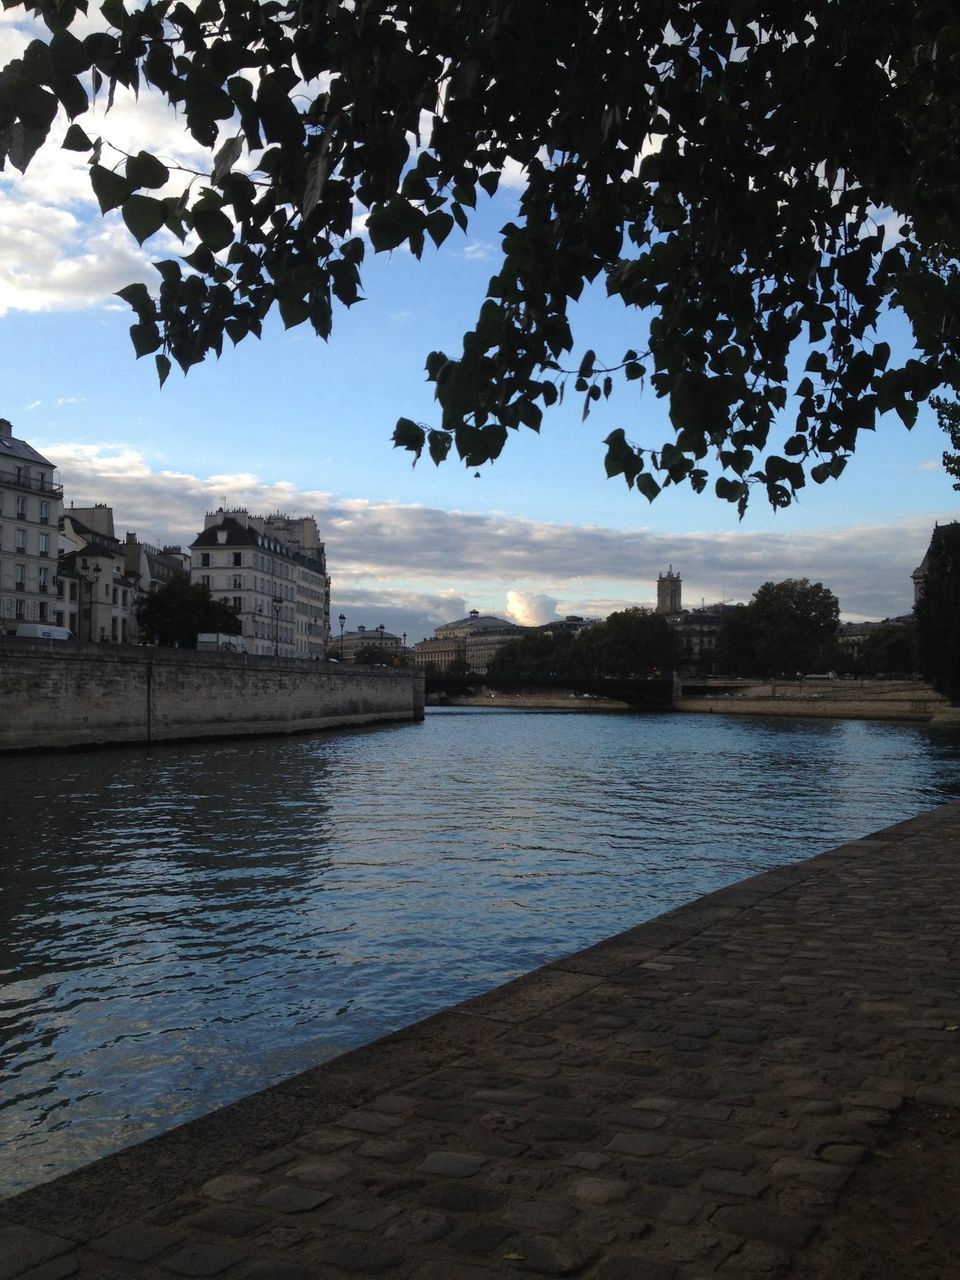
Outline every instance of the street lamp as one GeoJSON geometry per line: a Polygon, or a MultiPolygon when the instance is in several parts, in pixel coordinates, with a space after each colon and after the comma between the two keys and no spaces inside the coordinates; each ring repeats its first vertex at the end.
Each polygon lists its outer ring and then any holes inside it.
{"type": "Polygon", "coordinates": [[[384,624],[379,624],[376,629],[379,636],[379,658],[382,663],[384,657],[383,644],[383,640],[385,629],[384,624]]]}
{"type": "Polygon", "coordinates": [[[274,616],[274,656],[278,658],[279,652],[279,620],[283,602],[282,597],[275,594],[272,598],[272,605],[274,616]]]}
{"type": "MultiPolygon", "coordinates": [[[[80,563],[80,577],[81,587],[86,586],[88,590],[89,600],[88,625],[88,641],[93,642],[93,607],[94,587],[99,585],[101,570],[101,564],[95,564],[91,572],[87,559],[83,558],[80,563]]],[[[82,604],[82,591],[81,593],[81,606],[82,604]]]]}
{"type": "Polygon", "coordinates": [[[340,661],[343,661],[344,628],[346,619],[345,614],[341,612],[338,617],[338,620],[340,628],[340,661]]]}

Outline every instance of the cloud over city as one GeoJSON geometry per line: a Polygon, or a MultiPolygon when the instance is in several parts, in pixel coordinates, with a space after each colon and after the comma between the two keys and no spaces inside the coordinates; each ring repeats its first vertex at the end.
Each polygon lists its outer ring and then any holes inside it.
{"type": "Polygon", "coordinates": [[[810,532],[669,533],[650,528],[621,529],[529,520],[516,516],[445,510],[419,505],[369,501],[262,479],[252,472],[201,476],[157,467],[133,444],[118,442],[102,445],[46,444],[43,451],[59,466],[67,505],[111,504],[120,537],[129,528],[150,542],[189,544],[202,527],[205,511],[241,506],[255,513],[313,513],[325,538],[335,609],[347,612],[350,627],[359,622],[418,635],[473,608],[501,613],[528,625],[572,613],[602,617],[614,609],[655,603],[657,575],[671,565],[682,575],[687,608],[721,599],[746,601],[763,581],[802,576],[823,582],[838,595],[845,617],[885,617],[907,612],[912,604],[910,575],[926,548],[934,517],[918,516],[898,522],[810,532]]]}

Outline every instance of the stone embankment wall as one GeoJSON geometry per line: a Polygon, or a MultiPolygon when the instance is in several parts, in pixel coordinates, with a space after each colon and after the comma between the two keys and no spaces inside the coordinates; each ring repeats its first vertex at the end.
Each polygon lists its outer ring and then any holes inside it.
{"type": "Polygon", "coordinates": [[[134,647],[82,645],[18,639],[0,640],[0,751],[93,746],[239,736],[283,734],[388,721],[411,721],[423,718],[424,684],[422,675],[412,670],[340,666],[303,660],[134,647]]]}
{"type": "Polygon", "coordinates": [[[924,684],[916,681],[791,680],[770,682],[704,696],[682,696],[675,701],[675,709],[682,712],[897,720],[960,725],[960,709],[951,707],[947,701],[924,684]]]}

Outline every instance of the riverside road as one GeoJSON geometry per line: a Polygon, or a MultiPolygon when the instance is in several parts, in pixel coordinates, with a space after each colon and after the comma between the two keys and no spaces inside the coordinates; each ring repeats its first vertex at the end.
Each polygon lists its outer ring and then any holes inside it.
{"type": "Polygon", "coordinates": [[[373,1275],[404,1280],[484,1280],[516,1274],[584,1276],[592,1280],[699,1280],[710,1275],[750,1280],[782,1273],[825,1221],[906,1100],[960,1107],[960,803],[952,803],[809,860],[744,880],[344,1057],[0,1205],[0,1277],[87,1278],[202,1276],[316,1280],[373,1275]]]}

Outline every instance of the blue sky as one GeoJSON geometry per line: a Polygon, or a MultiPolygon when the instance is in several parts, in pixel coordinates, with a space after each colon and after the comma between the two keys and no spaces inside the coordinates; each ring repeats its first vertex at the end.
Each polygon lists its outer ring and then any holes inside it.
{"type": "MultiPolygon", "coordinates": [[[[804,490],[795,508],[774,514],[758,496],[742,523],[729,505],[682,488],[666,491],[652,505],[603,473],[603,437],[616,426],[637,442],[659,443],[667,434],[662,403],[632,387],[617,393],[582,422],[578,395],[548,413],[541,436],[525,431],[512,437],[501,459],[477,478],[454,460],[437,469],[391,448],[390,435],[398,415],[436,424],[432,394],[423,374],[424,356],[434,347],[456,353],[495,268],[499,228],[512,214],[511,189],[481,211],[466,237],[455,231],[441,251],[418,263],[405,252],[369,258],[363,272],[367,301],[336,315],[333,339],[325,345],[304,327],[286,333],[272,323],[262,343],[252,340],[158,389],[152,358],[136,361],[127,335],[131,315],[111,294],[125,283],[151,276],[148,260],[172,255],[175,246],[153,239],[140,256],[116,215],[100,219],[74,156],[57,150],[37,158],[23,179],[12,170],[0,175],[0,417],[59,466],[67,502],[112,504],[120,535],[129,527],[151,541],[190,543],[208,509],[221,505],[314,514],[326,539],[335,613],[344,610],[349,626],[383,624],[414,639],[473,607],[532,623],[570,612],[602,616],[616,607],[654,603],[656,576],[671,563],[684,578],[684,604],[748,598],[764,580],[807,575],[837,592],[845,618],[880,617],[908,611],[912,602],[909,573],[923,555],[934,521],[956,518],[957,496],[939,462],[946,441],[929,409],[910,433],[893,416],[864,441],[840,482],[804,490]]],[[[638,339],[629,316],[594,289],[574,316],[579,341],[613,360],[638,339]]],[[[123,102],[107,121],[118,143],[190,157],[177,125],[148,102],[135,111],[123,102]]],[[[11,15],[0,16],[0,65],[16,53],[24,38],[11,15]]]]}

